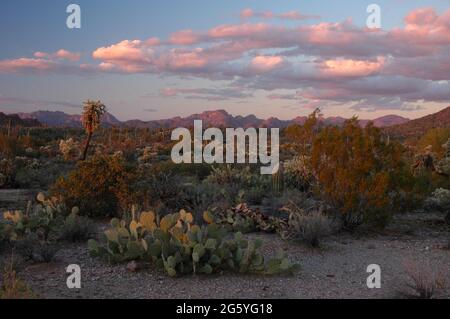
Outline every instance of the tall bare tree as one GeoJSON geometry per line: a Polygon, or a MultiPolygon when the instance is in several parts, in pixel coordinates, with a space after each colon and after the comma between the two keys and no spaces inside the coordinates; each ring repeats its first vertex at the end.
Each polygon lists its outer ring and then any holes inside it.
{"type": "Polygon", "coordinates": [[[101,119],[102,115],[106,112],[106,108],[104,104],[100,101],[94,101],[88,100],[82,104],[85,106],[83,107],[82,122],[84,128],[87,134],[84,150],[82,156],[83,161],[86,159],[89,146],[92,136],[95,130],[99,127],[101,123],[101,119]]]}

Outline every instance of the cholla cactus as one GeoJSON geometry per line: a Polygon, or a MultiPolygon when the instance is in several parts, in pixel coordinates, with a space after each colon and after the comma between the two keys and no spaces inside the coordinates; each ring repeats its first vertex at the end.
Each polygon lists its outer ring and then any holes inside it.
{"type": "Polygon", "coordinates": [[[305,156],[297,156],[290,160],[287,160],[284,164],[284,180],[287,185],[292,186],[301,190],[308,190],[313,182],[314,178],[312,171],[309,167],[308,162],[309,158],[305,156]]]}
{"type": "Polygon", "coordinates": [[[65,160],[72,160],[77,159],[80,157],[81,153],[79,143],[73,140],[73,138],[71,138],[67,140],[61,140],[59,144],[59,149],[63,156],[65,160]]]}
{"type": "Polygon", "coordinates": [[[435,209],[443,212],[447,212],[446,220],[449,224],[450,222],[450,190],[442,188],[437,188],[432,194],[426,201],[426,206],[432,209],[435,209]]]}
{"type": "Polygon", "coordinates": [[[87,153],[92,136],[94,131],[99,127],[101,123],[101,119],[102,115],[106,112],[106,108],[104,104],[99,101],[95,101],[87,100],[84,104],[83,112],[82,117],[82,123],[85,130],[87,134],[84,150],[82,156],[82,160],[86,160],[87,153]]]}
{"type": "Polygon", "coordinates": [[[446,153],[444,156],[441,160],[437,162],[436,167],[436,171],[440,174],[445,175],[450,177],[450,139],[448,139],[446,143],[442,146],[446,149],[446,153]]]}

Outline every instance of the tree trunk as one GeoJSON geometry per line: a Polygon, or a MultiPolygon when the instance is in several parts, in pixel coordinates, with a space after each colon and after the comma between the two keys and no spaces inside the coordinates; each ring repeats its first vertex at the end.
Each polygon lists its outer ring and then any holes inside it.
{"type": "Polygon", "coordinates": [[[82,159],[82,161],[86,160],[88,150],[92,135],[92,134],[93,133],[89,132],[86,140],[85,147],[83,153],[81,161],[82,159]]]}

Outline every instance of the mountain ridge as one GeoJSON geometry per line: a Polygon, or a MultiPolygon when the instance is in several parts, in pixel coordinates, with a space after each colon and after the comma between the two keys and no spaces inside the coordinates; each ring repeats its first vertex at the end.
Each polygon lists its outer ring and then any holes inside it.
{"type": "MultiPolygon", "coordinates": [[[[241,127],[245,128],[252,127],[266,127],[270,128],[275,127],[283,128],[293,124],[303,124],[306,120],[308,116],[298,116],[290,120],[281,120],[276,117],[272,117],[265,119],[261,119],[252,114],[245,116],[238,115],[234,116],[222,109],[209,111],[193,114],[183,118],[179,116],[166,119],[145,121],[137,119],[124,121],[118,120],[115,116],[110,113],[105,113],[102,119],[103,125],[107,127],[115,126],[145,128],[155,129],[160,128],[187,127],[192,126],[194,120],[198,119],[202,120],[205,126],[224,127],[241,127]]],[[[18,113],[17,116],[24,120],[30,120],[34,119],[47,126],[70,127],[82,127],[81,120],[81,115],[73,115],[58,111],[37,111],[29,113],[18,113]]],[[[363,127],[370,121],[376,126],[383,127],[407,123],[409,119],[396,115],[386,115],[373,120],[358,120],[363,127]]],[[[342,125],[346,119],[338,116],[339,117],[327,117],[322,119],[323,123],[330,125],[342,125]]]]}
{"type": "Polygon", "coordinates": [[[30,119],[25,119],[21,118],[18,114],[9,114],[9,115],[2,112],[0,112],[0,126],[13,126],[32,127],[41,126],[41,123],[35,119],[29,118],[30,119]]]}
{"type": "Polygon", "coordinates": [[[416,138],[421,136],[426,133],[429,129],[436,128],[450,128],[450,106],[438,112],[416,119],[412,120],[405,123],[397,125],[390,126],[386,128],[386,131],[393,135],[393,136],[405,138],[416,138]]]}

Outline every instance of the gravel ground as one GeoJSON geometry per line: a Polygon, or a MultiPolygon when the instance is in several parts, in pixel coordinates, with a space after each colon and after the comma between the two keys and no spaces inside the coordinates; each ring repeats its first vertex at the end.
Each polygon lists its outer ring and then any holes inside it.
{"type": "MultiPolygon", "coordinates": [[[[262,238],[266,244],[262,247],[265,255],[269,256],[279,248],[284,249],[292,260],[299,263],[302,268],[293,276],[283,276],[238,275],[229,273],[211,276],[188,276],[174,279],[155,269],[147,269],[137,272],[130,272],[125,265],[111,266],[97,259],[90,258],[85,244],[69,244],[57,254],[55,261],[49,264],[37,264],[28,266],[20,272],[20,277],[42,298],[177,298],[181,299],[198,298],[391,298],[404,297],[400,293],[407,291],[408,277],[405,272],[405,265],[413,263],[420,266],[428,273],[435,268],[450,274],[450,250],[446,249],[449,243],[450,233],[449,227],[441,223],[442,215],[419,214],[403,216],[382,233],[360,236],[356,234],[343,234],[327,239],[320,249],[312,249],[302,244],[282,241],[276,234],[253,234],[248,236],[262,238]],[[79,264],[82,272],[82,289],[67,289],[65,267],[70,264],[79,264]],[[366,283],[367,276],[366,269],[369,264],[378,264],[381,268],[381,289],[368,289],[366,283]]],[[[448,299],[448,294],[440,296],[448,299]]]]}

